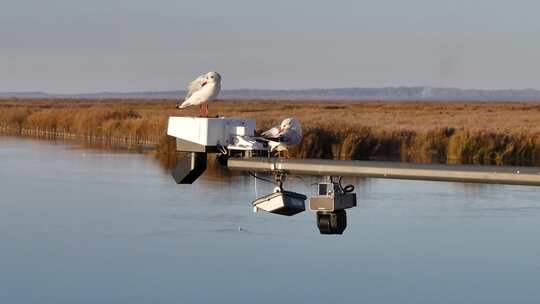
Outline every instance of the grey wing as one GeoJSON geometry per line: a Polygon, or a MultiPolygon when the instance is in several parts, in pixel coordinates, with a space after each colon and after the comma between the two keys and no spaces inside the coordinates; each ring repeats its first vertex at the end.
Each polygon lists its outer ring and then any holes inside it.
{"type": "Polygon", "coordinates": [[[202,88],[202,83],[204,79],[205,75],[200,75],[188,85],[188,88],[187,93],[185,98],[186,100],[194,93],[202,88]]]}
{"type": "Polygon", "coordinates": [[[266,138],[278,138],[280,135],[280,129],[278,127],[274,127],[262,133],[261,136],[262,136],[266,138]]]}
{"type": "Polygon", "coordinates": [[[302,139],[302,134],[300,133],[296,130],[292,129],[288,129],[280,135],[282,139],[283,142],[288,145],[296,145],[300,143],[302,139]]]}

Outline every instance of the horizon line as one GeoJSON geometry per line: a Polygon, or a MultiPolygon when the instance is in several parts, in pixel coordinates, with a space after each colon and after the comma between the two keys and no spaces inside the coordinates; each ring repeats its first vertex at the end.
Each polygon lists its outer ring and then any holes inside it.
{"type": "MultiPolygon", "coordinates": [[[[288,88],[278,89],[256,88],[233,88],[220,90],[223,92],[226,91],[240,91],[244,90],[259,91],[315,91],[336,90],[359,89],[386,89],[409,88],[440,89],[462,90],[465,91],[469,90],[486,91],[540,91],[540,89],[532,88],[477,88],[471,87],[465,88],[461,87],[429,86],[420,86],[422,85],[414,86],[398,85],[396,86],[360,86],[340,87],[318,88],[298,88],[292,89],[288,88]]],[[[155,89],[157,90],[148,89],[146,90],[128,91],[118,90],[109,90],[88,92],[82,92],[60,93],[48,91],[33,90],[17,91],[0,91],[0,94],[33,94],[56,95],[81,95],[104,94],[126,94],[149,93],[157,93],[178,92],[187,91],[187,89],[155,89]]]]}

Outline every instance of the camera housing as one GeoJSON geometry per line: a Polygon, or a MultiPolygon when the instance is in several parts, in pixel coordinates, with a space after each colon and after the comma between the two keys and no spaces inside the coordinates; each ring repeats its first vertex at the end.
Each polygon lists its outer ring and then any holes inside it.
{"type": "Polygon", "coordinates": [[[339,210],[334,212],[317,212],[317,226],[321,234],[331,234],[329,235],[337,234],[342,235],[347,226],[346,210],[339,210]]]}
{"type": "Polygon", "coordinates": [[[309,207],[312,211],[316,211],[317,226],[321,234],[342,234],[347,226],[346,209],[356,207],[357,203],[356,194],[351,192],[355,190],[353,186],[342,187],[340,182],[333,182],[330,176],[328,178],[329,182],[321,182],[317,184],[317,195],[313,196],[309,198],[309,207]]]}
{"type": "Polygon", "coordinates": [[[317,191],[318,195],[309,198],[309,208],[313,211],[318,211],[332,212],[334,211],[343,210],[357,206],[356,194],[351,192],[344,192],[339,183],[326,182],[318,183],[317,191]]]}

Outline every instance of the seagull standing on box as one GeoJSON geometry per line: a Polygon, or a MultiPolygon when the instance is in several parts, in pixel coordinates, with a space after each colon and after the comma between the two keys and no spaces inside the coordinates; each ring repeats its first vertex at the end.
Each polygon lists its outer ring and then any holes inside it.
{"type": "Polygon", "coordinates": [[[301,126],[299,122],[296,118],[287,118],[282,121],[280,125],[272,128],[266,131],[261,134],[262,137],[268,140],[268,145],[270,148],[270,153],[275,151],[279,153],[284,152],[288,153],[289,148],[297,145],[301,142],[302,138],[302,130],[301,126]]]}
{"type": "Polygon", "coordinates": [[[216,72],[208,72],[208,73],[201,75],[189,84],[187,94],[183,103],[179,105],[177,103],[177,108],[182,109],[190,106],[199,105],[200,111],[200,117],[208,117],[208,102],[214,100],[218,95],[220,91],[221,87],[221,75],[216,72]]]}

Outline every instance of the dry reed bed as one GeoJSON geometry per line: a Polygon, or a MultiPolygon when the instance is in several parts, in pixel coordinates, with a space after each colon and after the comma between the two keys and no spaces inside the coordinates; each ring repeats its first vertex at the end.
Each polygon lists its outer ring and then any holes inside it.
{"type": "MultiPolygon", "coordinates": [[[[295,152],[298,157],[336,158],[343,159],[396,159],[405,161],[494,164],[515,164],[540,165],[540,103],[528,102],[387,102],[267,101],[226,101],[213,103],[210,107],[211,114],[256,119],[261,130],[276,124],[285,117],[292,116],[299,118],[306,132],[303,142],[295,152]]],[[[112,139],[132,144],[156,144],[162,155],[168,155],[174,146],[165,135],[167,119],[169,115],[196,115],[197,107],[183,111],[174,109],[174,101],[165,100],[0,100],[0,128],[17,132],[32,130],[35,134],[46,133],[62,134],[83,139],[112,139]]]]}

